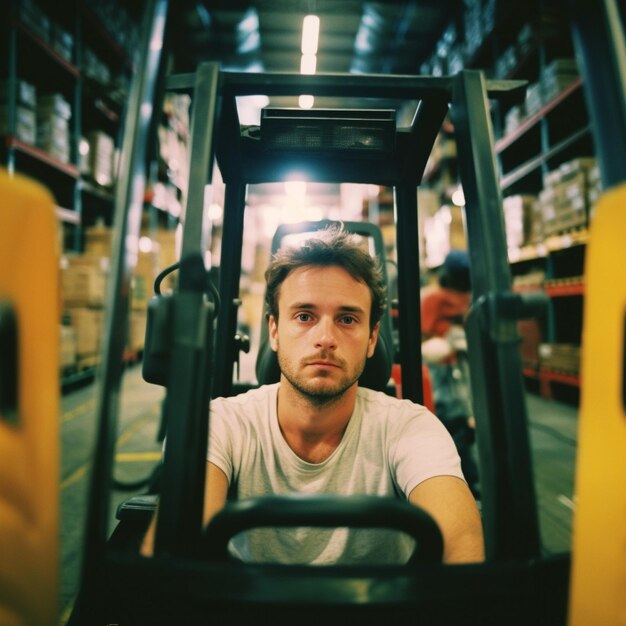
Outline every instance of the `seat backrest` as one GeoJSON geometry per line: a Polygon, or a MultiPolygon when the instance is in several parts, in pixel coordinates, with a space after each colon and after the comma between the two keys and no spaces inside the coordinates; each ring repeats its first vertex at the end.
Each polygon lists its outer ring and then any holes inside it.
{"type": "Polygon", "coordinates": [[[0,623],[29,626],[51,624],[57,621],[58,576],[59,400],[59,286],[58,226],[53,199],[47,191],[37,183],[18,176],[12,177],[0,169],[0,195],[2,202],[0,213],[0,623]]]}
{"type": "MultiPolygon", "coordinates": [[[[305,233],[313,233],[329,226],[341,224],[346,231],[369,238],[373,246],[373,253],[378,259],[382,269],[385,284],[387,279],[384,245],[380,229],[373,224],[357,222],[337,222],[329,220],[282,225],[277,229],[272,242],[272,254],[276,253],[287,236],[305,233]]],[[[387,390],[394,359],[394,352],[391,319],[388,307],[381,318],[381,325],[377,343],[373,356],[368,359],[363,373],[359,381],[360,386],[381,391],[387,390]]],[[[280,371],[276,354],[270,346],[268,326],[266,322],[267,310],[264,310],[263,321],[256,364],[256,374],[259,384],[267,384],[278,382],[280,378],[280,371]]]]}

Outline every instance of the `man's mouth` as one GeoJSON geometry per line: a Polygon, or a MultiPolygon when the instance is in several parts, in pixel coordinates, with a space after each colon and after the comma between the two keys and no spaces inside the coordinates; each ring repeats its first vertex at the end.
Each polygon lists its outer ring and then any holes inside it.
{"type": "Polygon", "coordinates": [[[305,366],[326,367],[332,367],[337,368],[341,366],[336,360],[318,359],[314,359],[305,362],[305,366]]]}

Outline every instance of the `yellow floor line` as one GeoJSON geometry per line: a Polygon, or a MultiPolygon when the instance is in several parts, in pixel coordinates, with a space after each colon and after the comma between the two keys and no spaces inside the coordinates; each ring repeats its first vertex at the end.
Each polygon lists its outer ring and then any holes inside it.
{"type": "Polygon", "coordinates": [[[89,411],[94,408],[96,400],[92,399],[68,411],[62,415],[61,420],[62,423],[65,423],[74,419],[89,411]]]}
{"type": "MultiPolygon", "coordinates": [[[[116,442],[116,447],[120,447],[133,435],[139,430],[146,425],[149,420],[154,419],[158,414],[159,407],[155,407],[149,411],[130,425],[126,430],[121,433],[116,442]]],[[[78,481],[85,476],[91,464],[87,463],[77,469],[60,483],[60,489],[61,491],[78,481]]],[[[154,458],[133,459],[136,460],[161,460],[161,452],[150,452],[148,453],[117,453],[116,458],[122,455],[145,454],[154,455],[154,458]]]]}
{"type": "Polygon", "coordinates": [[[125,443],[139,430],[144,427],[147,422],[158,416],[158,407],[154,407],[147,412],[144,416],[138,419],[129,426],[125,431],[121,433],[116,442],[116,447],[121,447],[125,443]]]}
{"type": "Polygon", "coordinates": [[[133,452],[117,453],[115,457],[115,461],[123,463],[126,462],[137,462],[156,461],[160,461],[162,457],[161,451],[145,451],[143,452],[133,452]]]}
{"type": "Polygon", "coordinates": [[[70,618],[73,610],[75,601],[73,600],[68,603],[68,604],[64,609],[61,614],[59,618],[58,626],[65,626],[70,618]]]}
{"type": "Polygon", "coordinates": [[[65,489],[69,486],[77,482],[86,475],[89,468],[89,464],[84,464],[77,469],[60,483],[60,489],[61,491],[65,489]]]}

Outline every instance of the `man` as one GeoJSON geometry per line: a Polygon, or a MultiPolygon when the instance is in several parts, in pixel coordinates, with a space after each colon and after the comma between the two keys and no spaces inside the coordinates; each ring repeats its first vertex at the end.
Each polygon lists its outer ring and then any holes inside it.
{"type": "MultiPolygon", "coordinates": [[[[227,494],[236,492],[238,498],[291,493],[395,496],[427,510],[439,525],[444,538],[444,560],[451,563],[483,560],[483,545],[480,519],[476,505],[462,475],[454,443],[440,421],[423,407],[357,386],[358,380],[375,348],[386,297],[381,272],[376,262],[341,229],[328,229],[298,248],[279,251],[266,273],[269,339],[279,361],[281,381],[232,398],[220,398],[212,401],[204,517],[206,522],[225,505],[227,494]]],[[[231,540],[231,553],[245,561],[324,564],[339,563],[399,563],[407,561],[413,548],[410,538],[391,530],[283,528],[251,530],[231,540]]],[[[142,552],[148,553],[151,539],[149,533],[142,552]]]]}

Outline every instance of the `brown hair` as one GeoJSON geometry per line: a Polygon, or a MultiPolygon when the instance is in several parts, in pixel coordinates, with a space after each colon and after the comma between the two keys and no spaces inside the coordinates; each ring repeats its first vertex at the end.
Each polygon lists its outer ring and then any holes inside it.
{"type": "Polygon", "coordinates": [[[306,240],[301,247],[291,247],[280,249],[274,256],[265,274],[267,286],[265,300],[267,313],[278,320],[278,302],[280,287],[291,271],[306,266],[339,266],[348,272],[354,279],[367,285],[372,297],[370,316],[370,328],[373,329],[385,310],[387,297],[383,274],[378,261],[360,247],[357,238],[339,226],[332,226],[323,230],[316,236],[306,240]]]}

